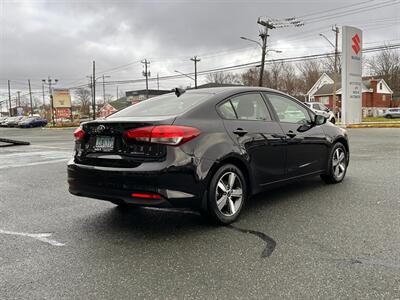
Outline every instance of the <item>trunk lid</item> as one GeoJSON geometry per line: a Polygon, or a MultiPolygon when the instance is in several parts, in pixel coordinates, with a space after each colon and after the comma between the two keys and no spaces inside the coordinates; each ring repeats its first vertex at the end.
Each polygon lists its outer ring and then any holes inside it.
{"type": "Polygon", "coordinates": [[[176,116],[170,116],[164,117],[160,116],[158,117],[133,117],[113,118],[88,122],[81,125],[85,133],[84,138],[76,141],[76,146],[75,159],[77,163],[98,166],[121,167],[135,167],[146,161],[159,161],[165,158],[167,149],[165,145],[155,144],[126,139],[123,133],[128,130],[142,127],[158,125],[171,125],[174,121],[176,116]]]}

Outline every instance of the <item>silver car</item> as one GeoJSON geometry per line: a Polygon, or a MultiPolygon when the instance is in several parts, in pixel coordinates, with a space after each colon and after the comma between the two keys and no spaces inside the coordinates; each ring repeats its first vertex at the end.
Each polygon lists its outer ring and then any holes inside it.
{"type": "Polygon", "coordinates": [[[336,121],[334,113],[327,107],[324,105],[318,102],[305,102],[305,104],[309,107],[315,112],[319,114],[324,116],[329,121],[334,124],[335,124],[336,121]]]}
{"type": "Polygon", "coordinates": [[[383,115],[383,117],[390,119],[393,118],[400,118],[400,108],[390,108],[386,110],[386,111],[383,115]]]}

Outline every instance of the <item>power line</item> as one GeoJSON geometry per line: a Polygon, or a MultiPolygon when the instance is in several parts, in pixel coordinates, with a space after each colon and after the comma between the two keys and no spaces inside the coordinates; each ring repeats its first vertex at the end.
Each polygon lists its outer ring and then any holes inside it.
{"type": "Polygon", "coordinates": [[[397,1],[399,0],[389,0],[376,5],[375,4],[373,5],[360,8],[357,8],[349,10],[328,15],[319,17],[311,18],[307,21],[306,19],[306,24],[311,24],[316,23],[334,18],[346,16],[354,13],[355,12],[359,13],[368,11],[373,9],[377,9],[389,6],[400,4],[400,2],[397,1]]]}
{"type": "Polygon", "coordinates": [[[310,16],[327,13],[327,12],[340,10],[342,9],[356,6],[371,2],[376,1],[374,0],[367,0],[369,1],[364,1],[356,3],[343,6],[326,10],[314,12],[300,16],[298,17],[303,19],[308,17],[310,16]]]}
{"type": "MultiPolygon", "coordinates": [[[[278,59],[271,60],[267,60],[264,64],[284,63],[291,62],[299,62],[309,60],[319,59],[334,56],[336,52],[328,52],[330,53],[325,53],[309,55],[278,59]]],[[[216,68],[205,70],[198,72],[199,75],[205,75],[223,71],[229,71],[255,67],[261,63],[259,61],[254,62],[223,67],[216,68]]],[[[380,51],[387,49],[400,49],[400,42],[399,44],[387,45],[366,48],[362,51],[365,53],[370,53],[380,51]]],[[[123,84],[127,84],[143,82],[145,79],[132,79],[130,80],[123,80],[109,81],[105,83],[108,85],[123,84]]],[[[183,75],[167,75],[165,76],[160,76],[158,80],[163,80],[178,79],[183,78],[183,75]]],[[[79,87],[72,87],[69,89],[79,88],[79,87]]],[[[194,75],[194,73],[190,73],[187,75],[194,75]]],[[[149,79],[150,81],[157,79],[149,79]]]]}

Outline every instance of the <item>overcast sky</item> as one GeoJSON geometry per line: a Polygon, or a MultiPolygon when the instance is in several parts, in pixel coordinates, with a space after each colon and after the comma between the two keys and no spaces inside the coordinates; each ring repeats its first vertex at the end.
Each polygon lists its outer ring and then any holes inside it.
{"type": "MultiPolygon", "coordinates": [[[[233,1],[216,0],[144,1],[80,1],[76,0],[64,1],[53,0],[47,1],[18,1],[0,0],[0,100],[5,97],[4,92],[7,85],[7,78],[11,80],[13,90],[27,91],[26,79],[31,79],[34,91],[41,88],[41,79],[49,76],[59,79],[59,86],[68,87],[86,83],[91,71],[91,63],[95,59],[98,74],[112,76],[106,80],[135,79],[143,78],[141,60],[147,57],[151,62],[150,69],[152,77],[176,74],[174,69],[185,73],[193,71],[193,63],[188,59],[196,54],[202,59],[197,68],[201,70],[257,61],[261,55],[258,45],[239,39],[240,35],[258,40],[258,27],[256,23],[258,16],[278,19],[295,16],[304,19],[305,26],[298,28],[274,29],[269,38],[269,48],[281,50],[280,54],[269,53],[269,58],[288,57],[332,51],[332,47],[317,34],[324,33],[333,41],[334,36],[330,28],[332,24],[356,26],[364,30],[364,47],[400,42],[400,0],[380,0],[330,1],[326,0],[290,1],[233,1]],[[326,17],[336,12],[345,15],[326,17]],[[331,10],[324,13],[312,14],[327,10],[331,10]]],[[[170,89],[175,86],[194,84],[188,77],[175,80],[161,81],[160,88],[170,89]]],[[[119,85],[120,91],[145,88],[144,82],[127,85],[119,85]]],[[[107,87],[107,92],[115,95],[116,85],[107,87]]],[[[157,83],[151,82],[150,87],[155,88],[157,83]]],[[[199,77],[201,83],[205,77],[199,77]]]]}

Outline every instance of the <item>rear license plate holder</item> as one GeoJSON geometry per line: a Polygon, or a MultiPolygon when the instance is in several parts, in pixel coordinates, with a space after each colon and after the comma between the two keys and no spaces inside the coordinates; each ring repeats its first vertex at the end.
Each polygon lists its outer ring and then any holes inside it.
{"type": "Polygon", "coordinates": [[[112,152],[114,149],[115,141],[115,137],[111,136],[97,136],[95,140],[95,143],[93,149],[94,151],[105,152],[112,152]]]}

